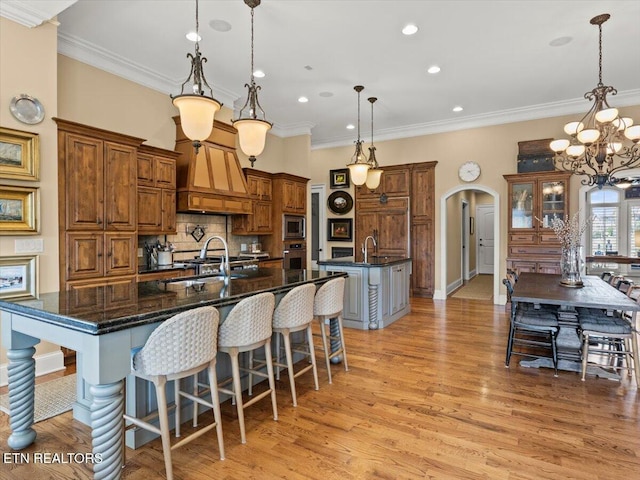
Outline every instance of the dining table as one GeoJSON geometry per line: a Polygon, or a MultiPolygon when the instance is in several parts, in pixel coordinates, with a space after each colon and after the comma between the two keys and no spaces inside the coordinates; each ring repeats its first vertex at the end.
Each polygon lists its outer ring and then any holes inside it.
{"type": "MultiPolygon", "coordinates": [[[[582,342],[579,332],[578,307],[601,309],[611,316],[616,312],[640,312],[640,304],[597,276],[588,275],[582,276],[583,286],[577,288],[560,285],[561,275],[526,272],[522,272],[515,283],[511,297],[511,314],[514,315],[520,303],[539,305],[558,305],[558,316],[559,330],[556,340],[558,355],[558,370],[581,372],[581,350],[582,342]]],[[[553,368],[552,359],[539,358],[534,360],[522,360],[519,365],[527,367],[544,367],[553,368]]],[[[587,373],[613,379],[620,379],[619,375],[604,368],[589,365],[587,373]]],[[[634,357],[634,364],[636,375],[636,383],[640,385],[640,371],[637,353],[634,357]]],[[[638,315],[632,314],[633,329],[638,332],[638,315]]],[[[638,337],[637,332],[632,339],[634,352],[638,352],[638,337]]]]}

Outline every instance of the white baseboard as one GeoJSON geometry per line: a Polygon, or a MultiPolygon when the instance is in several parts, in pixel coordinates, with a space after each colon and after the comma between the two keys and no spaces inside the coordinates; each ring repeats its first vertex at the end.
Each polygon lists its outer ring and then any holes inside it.
{"type": "MultiPolygon", "coordinates": [[[[57,351],[35,356],[36,366],[36,376],[44,375],[65,369],[64,362],[64,357],[61,350],[57,350],[57,351]]],[[[0,386],[6,386],[8,383],[8,363],[0,365],[0,386]]]]}
{"type": "Polygon", "coordinates": [[[435,289],[434,292],[433,299],[436,300],[446,300],[447,297],[446,292],[445,292],[440,289],[435,289]]]}
{"type": "Polygon", "coordinates": [[[447,295],[463,285],[463,281],[461,277],[447,286],[446,293],[447,291],[447,295]]]}

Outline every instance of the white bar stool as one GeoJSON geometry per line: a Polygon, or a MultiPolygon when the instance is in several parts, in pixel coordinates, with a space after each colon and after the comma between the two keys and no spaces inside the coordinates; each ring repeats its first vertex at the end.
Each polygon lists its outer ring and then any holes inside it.
{"type": "Polygon", "coordinates": [[[226,353],[230,356],[232,371],[232,390],[218,386],[219,391],[232,395],[236,404],[242,444],[246,443],[244,415],[243,410],[265,397],[271,395],[273,414],[274,420],[277,420],[277,409],[275,385],[271,351],[272,321],[275,303],[275,296],[270,293],[262,293],[241,300],[230,312],[219,328],[218,341],[218,351],[226,353]],[[251,369],[241,369],[250,372],[250,374],[268,378],[269,388],[243,404],[239,360],[239,353],[252,351],[260,347],[264,347],[266,361],[267,373],[251,369]]]}
{"type": "Polygon", "coordinates": [[[314,301],[314,314],[319,322],[322,341],[325,358],[328,374],[328,382],[332,384],[331,365],[331,359],[340,357],[341,355],[345,371],[348,371],[347,355],[344,343],[344,338],[342,316],[344,297],[345,279],[340,277],[329,281],[324,284],[317,290],[314,301]],[[329,333],[326,332],[328,322],[329,324],[329,333]]]}
{"type": "Polygon", "coordinates": [[[279,336],[277,337],[276,358],[275,366],[287,367],[290,384],[293,406],[297,407],[297,399],[295,383],[296,378],[312,369],[316,391],[319,389],[317,368],[313,343],[312,325],[314,318],[314,301],[316,290],[314,285],[309,284],[295,287],[282,298],[274,312],[273,319],[273,331],[283,336],[286,359],[286,364],[280,363],[280,347],[279,336]],[[292,352],[304,354],[311,363],[298,371],[294,372],[292,352]],[[306,344],[292,346],[290,334],[299,331],[306,331],[306,344]]]}
{"type": "Polygon", "coordinates": [[[224,460],[224,447],[219,400],[216,388],[217,383],[216,370],[216,343],[219,320],[219,311],[213,307],[201,307],[177,314],[164,322],[151,333],[144,346],[133,355],[131,374],[154,383],[157,399],[160,428],[147,422],[151,417],[140,419],[125,413],[122,417],[134,425],[161,435],[167,480],[173,480],[171,451],[189,442],[215,427],[217,435],[220,460],[224,460]],[[186,397],[193,401],[211,408],[214,415],[214,423],[200,429],[171,446],[167,401],[165,389],[166,382],[174,380],[176,405],[175,414],[175,423],[176,437],[180,437],[180,397],[186,397]],[[211,387],[212,397],[211,403],[180,390],[179,379],[193,376],[206,368],[208,374],[208,379],[211,387]]]}

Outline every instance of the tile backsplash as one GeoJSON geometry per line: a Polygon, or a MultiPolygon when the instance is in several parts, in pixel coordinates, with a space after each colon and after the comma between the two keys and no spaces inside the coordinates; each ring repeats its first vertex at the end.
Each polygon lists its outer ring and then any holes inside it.
{"type": "MultiPolygon", "coordinates": [[[[231,234],[232,226],[232,217],[223,215],[177,214],[177,234],[171,235],[139,235],[138,240],[138,249],[144,251],[144,244],[155,245],[158,241],[162,244],[169,243],[173,244],[175,248],[174,257],[174,262],[193,258],[198,255],[199,251],[210,236],[217,235],[226,239],[229,247],[229,255],[236,255],[240,252],[242,244],[249,244],[258,240],[258,236],[239,236],[231,234]],[[199,242],[190,233],[199,225],[204,231],[204,235],[199,242]]],[[[220,242],[212,242],[209,246],[209,250],[222,247],[220,242]]],[[[139,265],[145,264],[145,257],[143,253],[139,260],[139,265]]]]}

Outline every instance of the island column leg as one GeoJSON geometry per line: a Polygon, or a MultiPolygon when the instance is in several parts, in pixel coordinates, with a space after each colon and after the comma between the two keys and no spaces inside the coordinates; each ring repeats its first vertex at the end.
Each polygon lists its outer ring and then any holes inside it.
{"type": "Polygon", "coordinates": [[[369,284],[368,294],[369,306],[369,329],[374,330],[379,329],[378,316],[378,310],[379,288],[379,284],[369,284]]]}
{"type": "Polygon", "coordinates": [[[37,436],[33,428],[34,419],[35,365],[34,355],[37,350],[33,347],[21,349],[9,349],[6,354],[9,360],[8,371],[10,426],[12,432],[7,441],[9,447],[15,450],[21,450],[32,444],[37,436]]]}
{"type": "MultiPolygon", "coordinates": [[[[332,353],[339,351],[342,347],[341,343],[341,339],[338,321],[335,317],[329,320],[330,342],[330,348],[332,353]]],[[[337,364],[342,362],[342,356],[338,355],[330,359],[332,364],[337,364]]]]}
{"type": "Polygon", "coordinates": [[[110,384],[90,386],[90,393],[93,399],[91,406],[91,417],[92,443],[94,459],[94,480],[110,480],[119,479],[124,460],[123,453],[124,424],[123,419],[124,407],[123,380],[110,384]]]}

